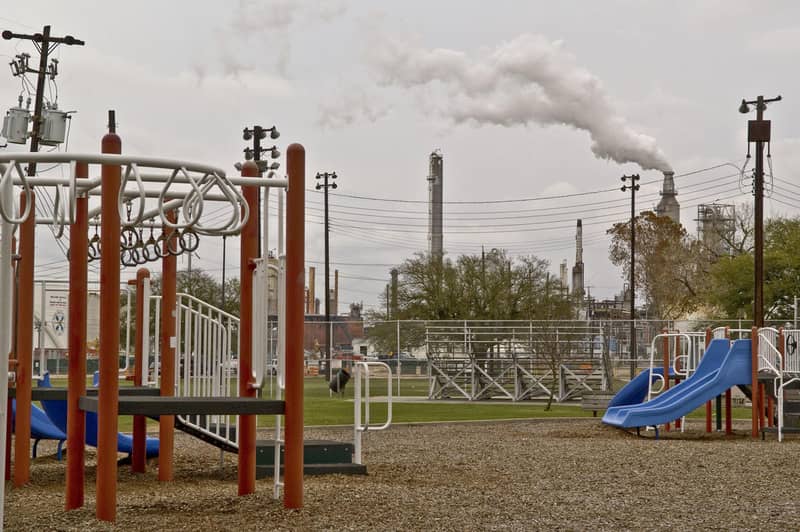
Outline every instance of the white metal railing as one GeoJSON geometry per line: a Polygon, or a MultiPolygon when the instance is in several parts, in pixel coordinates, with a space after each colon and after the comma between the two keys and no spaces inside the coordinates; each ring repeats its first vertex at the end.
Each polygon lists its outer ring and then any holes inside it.
{"type": "Polygon", "coordinates": [[[779,331],[773,328],[767,327],[761,327],[758,332],[758,372],[767,372],[777,376],[782,375],[783,369],[783,357],[779,348],[779,331]]]}
{"type": "MultiPolygon", "coordinates": [[[[673,368],[674,374],[687,378],[695,371],[699,358],[696,352],[698,334],[684,333],[660,333],[653,338],[650,348],[650,362],[649,366],[650,376],[648,387],[648,401],[654,395],[664,390],[666,380],[669,376],[669,368],[673,368]],[[657,345],[660,341],[662,344],[666,338],[667,343],[669,367],[663,368],[663,375],[655,374],[657,345]],[[661,385],[659,389],[654,389],[654,380],[658,381],[661,385]]],[[[663,352],[660,361],[663,366],[663,352]]]]}
{"type": "MultiPolygon", "coordinates": [[[[176,317],[175,373],[176,377],[174,392],[177,397],[238,397],[238,350],[239,318],[187,294],[177,294],[176,317]]],[[[211,416],[193,415],[179,417],[181,421],[209,437],[238,448],[238,417],[218,415],[211,416]]],[[[155,306],[155,341],[147,359],[149,366],[152,362],[152,371],[148,372],[147,384],[152,386],[160,383],[160,348],[159,341],[161,296],[150,296],[150,303],[155,306]]]]}
{"type": "MultiPolygon", "coordinates": [[[[784,390],[786,385],[783,378],[783,356],[780,351],[779,344],[780,332],[774,328],[766,327],[761,327],[758,332],[757,344],[758,362],[758,371],[773,375],[773,389],[775,390],[776,400],[778,405],[777,420],[777,428],[778,442],[782,441],[783,426],[784,422],[783,416],[784,390]]],[[[753,390],[757,389],[754,385],[753,390]]]]}
{"type": "Polygon", "coordinates": [[[388,364],[381,362],[355,362],[354,368],[354,463],[363,464],[362,449],[362,434],[368,431],[378,431],[387,429],[391,425],[392,417],[392,372],[388,364]],[[386,368],[387,374],[387,418],[384,424],[378,425],[370,425],[370,366],[386,368]],[[362,417],[362,377],[365,383],[363,400],[364,404],[362,417]]]}
{"type": "MultiPolygon", "coordinates": [[[[238,379],[239,374],[238,355],[239,318],[187,294],[179,294],[177,298],[176,357],[176,395],[186,397],[235,397],[239,396],[238,379]]],[[[186,416],[182,421],[209,435],[238,447],[238,416],[186,416]]]]}

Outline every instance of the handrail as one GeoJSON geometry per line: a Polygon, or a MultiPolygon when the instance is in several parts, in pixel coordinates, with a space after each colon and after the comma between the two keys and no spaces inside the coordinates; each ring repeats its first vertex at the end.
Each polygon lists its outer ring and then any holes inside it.
{"type": "MultiPolygon", "coordinates": [[[[656,345],[657,340],[666,338],[687,339],[687,353],[680,355],[680,358],[685,358],[691,362],[694,349],[694,344],[692,341],[692,336],[688,333],[661,333],[654,336],[651,342],[650,353],[650,366],[649,364],[650,378],[648,384],[648,400],[651,400],[653,394],[662,392],[666,386],[666,382],[669,377],[669,367],[663,368],[663,379],[662,386],[657,392],[653,388],[653,379],[659,376],[654,373],[656,345]]],[[[682,371],[675,370],[675,374],[688,378],[693,370],[688,363],[682,371]]],[[[674,359],[671,365],[675,366],[674,359]]]]}
{"type": "Polygon", "coordinates": [[[758,349],[759,361],[758,370],[761,371],[763,369],[777,375],[782,375],[783,361],[783,357],[780,351],[763,332],[773,333],[776,339],[779,335],[779,331],[773,328],[767,327],[761,327],[758,332],[758,349]],[[762,341],[768,347],[773,358],[768,358],[762,351],[762,341]],[[765,366],[762,366],[761,361],[765,362],[765,366]]]}
{"type": "Polygon", "coordinates": [[[392,371],[388,364],[382,362],[366,361],[355,362],[354,370],[354,462],[362,465],[362,433],[370,430],[375,431],[385,430],[391,425],[392,417],[392,371]],[[380,366],[385,368],[387,372],[387,421],[381,425],[370,425],[369,415],[370,395],[370,375],[369,366],[380,366]],[[362,401],[361,388],[362,370],[365,383],[364,406],[364,419],[362,424],[362,416],[361,405],[362,401]]]}

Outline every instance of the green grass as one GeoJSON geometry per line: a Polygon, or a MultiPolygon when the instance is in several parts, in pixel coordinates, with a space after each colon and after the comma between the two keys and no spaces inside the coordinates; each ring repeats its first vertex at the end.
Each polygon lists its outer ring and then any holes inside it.
{"type": "MultiPolygon", "coordinates": [[[[545,404],[526,402],[515,403],[508,401],[460,403],[443,401],[439,402],[394,402],[393,407],[393,422],[428,422],[565,417],[591,417],[591,412],[583,410],[576,404],[563,405],[554,403],[549,410],[545,410],[545,404]]],[[[353,381],[346,385],[344,394],[331,396],[325,379],[321,377],[306,377],[304,381],[304,421],[306,425],[348,425],[353,423],[353,381]]],[[[402,378],[400,385],[401,397],[427,397],[428,383],[426,378],[402,378]]],[[[386,403],[375,400],[370,407],[370,422],[377,424],[383,423],[386,418],[386,403]]],[[[373,378],[370,387],[371,397],[385,397],[387,389],[386,378],[373,378]]],[[[131,432],[132,416],[120,416],[118,429],[123,432],[131,432]]],[[[735,419],[747,419],[750,415],[750,408],[734,408],[733,415],[735,419]]],[[[274,422],[274,416],[259,416],[259,427],[270,427],[274,422]]],[[[687,417],[695,419],[705,418],[705,408],[701,407],[687,417]]],[[[53,386],[66,386],[66,377],[53,377],[53,386]]],[[[393,394],[397,400],[397,379],[393,379],[393,394]]],[[[155,429],[158,423],[148,419],[148,429],[155,429]]],[[[131,386],[131,381],[120,380],[120,386],[131,386]]],[[[265,397],[269,389],[268,383],[265,389],[265,397]]],[[[87,384],[91,384],[91,379],[87,379],[87,384]]]]}

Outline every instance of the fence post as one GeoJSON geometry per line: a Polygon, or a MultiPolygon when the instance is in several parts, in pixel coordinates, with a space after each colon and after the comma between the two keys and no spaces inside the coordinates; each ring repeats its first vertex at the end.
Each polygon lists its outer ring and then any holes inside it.
{"type": "Polygon", "coordinates": [[[400,382],[401,384],[401,358],[400,351],[401,347],[400,336],[400,322],[399,318],[396,322],[396,338],[397,360],[397,396],[399,397],[401,393],[400,382]]]}

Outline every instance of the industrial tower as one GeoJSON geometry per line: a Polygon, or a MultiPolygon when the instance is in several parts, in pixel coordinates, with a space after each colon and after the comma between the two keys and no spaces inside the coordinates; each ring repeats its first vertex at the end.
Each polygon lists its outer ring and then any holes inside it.
{"type": "Polygon", "coordinates": [[[680,206],[676,198],[677,194],[674,182],[674,172],[670,171],[664,171],[664,179],[661,192],[660,191],[661,198],[656,208],[656,212],[657,216],[664,216],[668,217],[677,224],[680,225],[680,206]]]}
{"type": "Polygon", "coordinates": [[[697,225],[698,237],[708,251],[710,251],[716,258],[733,254],[732,244],[736,229],[735,205],[711,203],[698,205],[697,216],[698,227],[697,225]]]}
{"type": "Polygon", "coordinates": [[[435,258],[441,261],[443,254],[443,156],[438,149],[432,152],[429,157],[429,174],[427,178],[429,195],[428,204],[429,217],[428,229],[429,251],[431,259],[435,258]]]}
{"type": "Polygon", "coordinates": [[[583,250],[582,247],[582,219],[577,219],[576,236],[576,258],[575,265],[572,270],[572,294],[581,300],[584,295],[584,265],[582,257],[583,250]]]}

